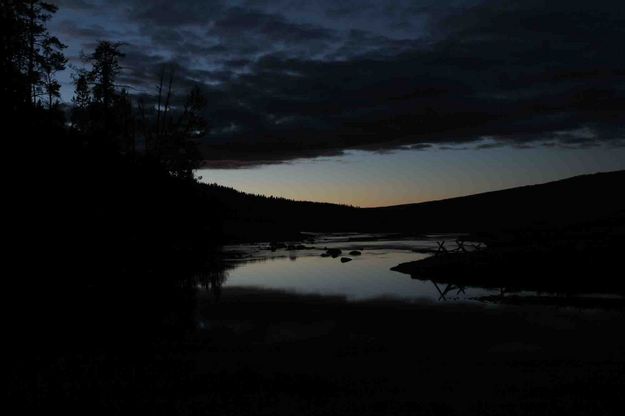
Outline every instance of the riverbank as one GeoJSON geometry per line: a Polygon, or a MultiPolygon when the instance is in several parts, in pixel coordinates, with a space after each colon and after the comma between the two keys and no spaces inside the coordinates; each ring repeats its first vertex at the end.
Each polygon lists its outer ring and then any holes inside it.
{"type": "Polygon", "coordinates": [[[554,415],[618,414],[625,404],[623,396],[612,393],[625,388],[625,340],[620,336],[625,319],[623,311],[583,310],[537,306],[453,305],[383,299],[352,303],[341,297],[306,296],[276,291],[226,287],[218,293],[203,291],[196,293],[195,326],[182,336],[164,337],[144,347],[123,346],[119,349],[102,347],[83,352],[76,346],[40,357],[36,353],[13,361],[8,373],[12,381],[8,397],[28,398],[19,405],[25,410],[64,409],[66,414],[125,414],[148,413],[159,415],[217,414],[222,415],[415,415],[511,415],[515,414],[554,415]],[[18,371],[16,379],[10,369],[25,367],[37,375],[31,380],[29,371],[18,371]],[[24,394],[30,383],[34,383],[33,395],[24,394]]]}
{"type": "Polygon", "coordinates": [[[430,414],[610,414],[610,409],[622,408],[623,399],[610,393],[616,388],[625,386],[625,342],[618,336],[625,319],[623,312],[589,311],[543,307],[497,307],[400,302],[387,300],[351,302],[339,297],[302,296],[273,291],[232,288],[224,291],[218,303],[204,296],[199,311],[202,322],[203,347],[199,350],[196,376],[210,387],[208,396],[196,397],[199,403],[217,405],[223,414],[430,414]]]}
{"type": "Polygon", "coordinates": [[[625,295],[625,281],[620,274],[620,254],[623,248],[622,236],[618,235],[611,235],[606,232],[598,238],[590,233],[571,235],[565,233],[547,238],[529,241],[517,238],[511,243],[490,244],[486,248],[463,251],[459,247],[453,251],[442,250],[427,258],[397,265],[390,270],[410,275],[413,279],[430,280],[437,283],[452,284],[463,287],[473,286],[510,291],[532,291],[562,294],[573,294],[588,293],[625,295]]]}

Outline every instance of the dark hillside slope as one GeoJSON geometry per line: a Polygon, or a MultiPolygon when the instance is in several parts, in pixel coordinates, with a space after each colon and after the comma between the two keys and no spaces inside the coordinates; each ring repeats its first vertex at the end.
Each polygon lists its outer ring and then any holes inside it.
{"type": "Polygon", "coordinates": [[[421,232],[442,232],[447,231],[480,232],[526,229],[549,229],[581,224],[607,218],[620,217],[625,210],[625,171],[610,172],[579,176],[554,182],[431,202],[369,209],[364,209],[377,228],[389,230],[399,230],[421,232]]]}
{"type": "Polygon", "coordinates": [[[226,187],[213,184],[203,186],[204,191],[214,206],[218,206],[222,214],[224,235],[227,241],[244,241],[293,240],[301,238],[300,231],[349,231],[360,228],[358,223],[345,223],[346,219],[355,218],[361,210],[350,206],[302,201],[296,201],[280,198],[248,194],[226,187]]]}
{"type": "Polygon", "coordinates": [[[382,218],[404,218],[412,214],[416,220],[411,224],[419,229],[466,231],[472,233],[472,237],[486,243],[488,249],[464,252],[460,250],[398,265],[394,270],[408,274],[417,279],[429,279],[446,284],[487,287],[515,291],[526,290],[553,293],[625,293],[625,281],[622,277],[621,253],[625,247],[625,199],[623,195],[625,171],[575,177],[551,183],[423,204],[387,208],[380,210],[382,218]],[[422,217],[428,225],[422,225],[422,217]]]}
{"type": "Polygon", "coordinates": [[[625,171],[578,176],[559,181],[424,203],[376,208],[360,208],[326,203],[304,202],[248,194],[217,185],[202,185],[211,202],[211,206],[219,206],[224,220],[224,233],[229,241],[256,240],[297,239],[300,231],[339,232],[349,231],[370,232],[396,232],[417,234],[431,232],[451,232],[488,233],[506,231],[555,229],[594,222],[600,220],[621,221],[625,207],[623,192],[625,188],[625,171]]]}

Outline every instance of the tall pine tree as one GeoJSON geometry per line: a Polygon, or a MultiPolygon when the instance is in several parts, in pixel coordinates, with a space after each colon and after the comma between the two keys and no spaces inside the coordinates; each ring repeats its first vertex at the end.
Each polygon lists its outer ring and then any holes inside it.
{"type": "Polygon", "coordinates": [[[1,89],[4,96],[4,105],[13,110],[17,110],[26,106],[35,106],[38,102],[39,97],[47,95],[48,105],[58,93],[59,83],[53,78],[56,72],[63,69],[66,62],[62,52],[65,46],[48,32],[46,24],[58,9],[55,5],[39,0],[1,0],[0,23],[0,77],[1,89]]]}

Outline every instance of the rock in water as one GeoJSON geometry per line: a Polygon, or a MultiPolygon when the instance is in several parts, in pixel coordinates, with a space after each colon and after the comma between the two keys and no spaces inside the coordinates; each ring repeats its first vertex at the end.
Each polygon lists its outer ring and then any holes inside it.
{"type": "Polygon", "coordinates": [[[331,249],[327,249],[327,254],[335,258],[341,255],[343,250],[335,248],[329,248],[331,249]]]}
{"type": "Polygon", "coordinates": [[[341,260],[342,263],[346,263],[352,261],[352,259],[347,257],[342,257],[341,260]]]}
{"type": "Polygon", "coordinates": [[[358,256],[362,254],[361,251],[355,250],[353,252],[352,250],[349,254],[353,256],[358,256]]]}

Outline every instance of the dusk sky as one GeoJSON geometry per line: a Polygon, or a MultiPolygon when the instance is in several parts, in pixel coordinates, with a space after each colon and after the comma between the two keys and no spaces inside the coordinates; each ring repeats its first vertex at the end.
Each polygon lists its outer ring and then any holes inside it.
{"type": "MultiPolygon", "coordinates": [[[[248,192],[310,200],[373,206],[417,202],[553,180],[584,173],[625,169],[625,3],[621,0],[508,0],[280,0],[272,1],[250,0],[57,0],[60,9],[51,23],[51,31],[69,46],[67,53],[73,66],[81,67],[80,52],[91,50],[100,39],[125,42],[122,81],[136,97],[153,98],[162,66],[176,70],[175,89],[179,97],[193,84],[201,85],[208,98],[207,118],[212,129],[202,143],[206,168],[197,173],[207,182],[216,182],[248,192]]],[[[70,70],[63,74],[63,100],[72,100],[70,70]]]]}

